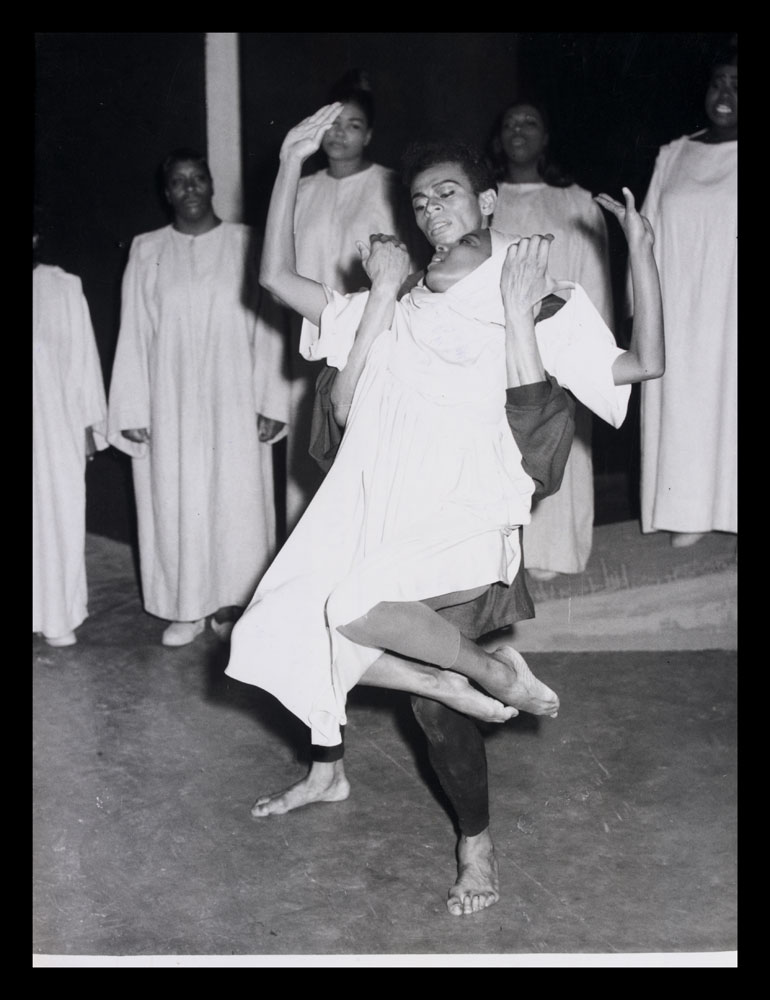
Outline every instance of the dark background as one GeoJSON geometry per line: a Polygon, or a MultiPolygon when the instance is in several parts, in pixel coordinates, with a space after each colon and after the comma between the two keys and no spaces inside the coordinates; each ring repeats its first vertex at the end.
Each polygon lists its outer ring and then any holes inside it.
{"type": "MultiPolygon", "coordinates": [[[[261,230],[281,141],[287,129],[326,101],[329,87],[347,68],[362,67],[370,73],[377,111],[371,154],[376,161],[395,167],[407,141],[431,134],[447,134],[483,145],[498,113],[524,90],[538,89],[551,105],[553,149],[584,187],[618,196],[624,184],[642,201],[660,144],[705,125],[703,102],[710,58],[731,33],[632,32],[616,33],[406,33],[241,33],[242,131],[244,165],[244,221],[261,230]]],[[[120,282],[132,237],[169,221],[157,185],[157,166],[172,147],[184,145],[206,149],[204,33],[40,32],[34,34],[34,198],[44,209],[42,258],[80,276],[88,300],[107,387],[119,328],[120,282]]],[[[88,465],[87,529],[125,542],[134,538],[130,459],[110,448],[88,465]]],[[[638,390],[635,386],[628,418],[619,432],[594,421],[594,472],[623,476],[627,503],[617,507],[617,516],[635,516],[638,469],[638,390]]],[[[618,283],[625,269],[625,250],[616,228],[611,225],[613,272],[618,283]]],[[[597,522],[615,517],[597,498],[597,522]]]]}

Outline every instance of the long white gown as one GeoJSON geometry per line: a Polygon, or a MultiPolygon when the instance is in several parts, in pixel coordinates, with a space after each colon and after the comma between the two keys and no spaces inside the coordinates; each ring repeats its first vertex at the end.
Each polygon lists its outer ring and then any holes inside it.
{"type": "MultiPolygon", "coordinates": [[[[552,232],[555,237],[549,251],[549,271],[557,278],[567,278],[581,284],[607,325],[612,328],[614,323],[607,228],[602,211],[594,201],[590,192],[575,184],[561,188],[542,183],[504,183],[500,183],[493,225],[505,231],[526,234],[552,232]]],[[[525,562],[528,567],[564,573],[581,573],[586,567],[592,548],[594,512],[594,488],[591,444],[592,418],[589,411],[578,402],[575,415],[575,435],[559,491],[534,503],[531,522],[524,531],[525,562]]]]}
{"type": "MultiPolygon", "coordinates": [[[[407,242],[411,237],[404,191],[395,171],[374,163],[363,170],[344,178],[333,178],[326,168],[301,179],[296,200],[294,227],[297,267],[299,273],[345,293],[358,291],[369,286],[356,245],[357,239],[367,243],[371,234],[379,232],[398,235],[407,242]]],[[[322,472],[309,455],[314,384],[319,368],[300,356],[299,345],[302,320],[295,312],[277,304],[269,295],[264,295],[260,307],[258,323],[259,337],[275,342],[275,359],[272,380],[278,392],[282,388],[286,407],[277,418],[288,424],[286,505],[288,530],[294,526],[321,482],[322,472]]]]}
{"type": "MultiPolygon", "coordinates": [[[[382,601],[409,601],[513,579],[520,563],[517,526],[528,522],[533,482],[522,470],[521,457],[505,418],[506,373],[504,320],[498,282],[509,238],[493,233],[494,255],[443,295],[419,286],[397,304],[393,326],[375,341],[358,384],[338,455],[314,499],[259,585],[250,606],[233,630],[227,675],[268,690],[310,727],[314,744],[337,745],[345,718],[346,695],[382,651],[352,643],[335,631],[382,601]]],[[[620,349],[581,288],[575,286],[565,307],[537,327],[538,345],[550,371],[603,417],[618,425],[625,415],[629,387],[615,388],[610,369],[620,349]]],[[[319,331],[307,323],[303,330],[304,355],[343,369],[369,293],[342,296],[330,291],[319,331]]]]}
{"type": "Polygon", "coordinates": [[[655,253],[661,280],[666,342],[666,370],[661,379],[643,383],[641,400],[642,448],[641,518],[643,531],[706,532],[713,530],[737,533],[737,140],[712,145],[684,136],[660,149],[642,211],[651,221],[655,234],[655,253]]]}
{"type": "Polygon", "coordinates": [[[107,448],[106,423],[107,410],[103,378],[87,301],[84,296],[80,278],[54,266],[39,264],[33,270],[33,630],[51,638],[62,636],[80,626],[87,616],[87,583],[85,559],[86,509],[86,428],[91,426],[97,451],[107,448]]]}
{"type": "Polygon", "coordinates": [[[146,611],[171,621],[194,621],[228,605],[245,606],[275,550],[271,446],[258,442],[256,415],[262,408],[263,359],[256,344],[256,308],[249,296],[250,229],[239,224],[223,222],[203,236],[184,235],[170,226],[135,237],[123,281],[121,325],[109,395],[109,442],[131,456],[137,508],[142,589],[146,611]],[[150,430],[150,444],[137,444],[122,436],[121,430],[145,427],[150,430]]]}

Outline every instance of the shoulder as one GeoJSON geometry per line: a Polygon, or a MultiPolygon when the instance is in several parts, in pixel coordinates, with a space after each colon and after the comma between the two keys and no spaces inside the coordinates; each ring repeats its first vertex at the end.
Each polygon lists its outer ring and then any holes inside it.
{"type": "Polygon", "coordinates": [[[151,253],[164,243],[170,238],[172,230],[171,224],[152,231],[138,234],[132,240],[130,254],[140,256],[151,253]]]}
{"type": "Polygon", "coordinates": [[[593,203],[593,196],[591,192],[578,184],[572,184],[560,190],[565,191],[570,197],[577,201],[588,202],[593,203]]]}
{"type": "Polygon", "coordinates": [[[66,271],[59,266],[40,263],[33,270],[33,278],[38,281],[43,280],[62,283],[75,282],[79,283],[80,279],[75,275],[66,271]]]}
{"type": "Polygon", "coordinates": [[[373,162],[368,169],[371,173],[372,176],[377,176],[387,180],[398,179],[398,173],[393,169],[377,163],[373,162]]]}
{"type": "Polygon", "coordinates": [[[676,156],[685,149],[689,147],[690,142],[693,137],[703,133],[703,129],[689,135],[683,135],[667,143],[661,145],[658,152],[658,159],[662,161],[676,156]]]}
{"type": "Polygon", "coordinates": [[[252,235],[252,227],[242,223],[231,222],[227,221],[222,221],[220,226],[223,237],[231,239],[235,241],[248,241],[252,235]]]}
{"type": "Polygon", "coordinates": [[[313,173],[301,177],[298,184],[298,193],[307,191],[319,186],[325,182],[329,177],[328,171],[324,168],[313,173]]]}
{"type": "Polygon", "coordinates": [[[67,271],[56,265],[39,264],[33,271],[33,283],[40,285],[46,285],[53,293],[68,294],[82,294],[82,282],[80,277],[67,271]]]}
{"type": "Polygon", "coordinates": [[[387,190],[398,189],[402,189],[401,179],[399,173],[393,169],[373,162],[365,172],[367,183],[378,185],[387,190]]]}
{"type": "Polygon", "coordinates": [[[605,219],[600,206],[596,203],[592,192],[576,184],[574,184],[561,190],[566,192],[565,196],[576,211],[578,211],[584,217],[596,221],[605,219]]]}

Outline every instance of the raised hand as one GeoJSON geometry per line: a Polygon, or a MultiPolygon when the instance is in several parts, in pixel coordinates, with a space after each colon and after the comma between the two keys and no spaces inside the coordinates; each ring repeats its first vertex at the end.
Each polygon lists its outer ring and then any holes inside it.
{"type": "Polygon", "coordinates": [[[651,246],[654,242],[654,232],[648,219],[636,210],[634,197],[629,188],[622,187],[625,205],[603,192],[593,199],[603,208],[615,215],[619,222],[629,245],[641,243],[648,241],[651,246]]]}
{"type": "Polygon", "coordinates": [[[506,311],[510,314],[524,314],[532,311],[543,298],[563,286],[563,282],[557,281],[548,272],[547,267],[550,244],[555,237],[551,234],[541,235],[537,234],[527,237],[519,237],[508,249],[501,273],[501,290],[506,311]]]}
{"type": "Polygon", "coordinates": [[[388,234],[377,233],[370,236],[369,247],[363,241],[356,241],[364,269],[374,288],[384,288],[391,287],[397,292],[409,275],[410,261],[406,245],[396,237],[388,234]]]}
{"type": "Polygon", "coordinates": [[[280,152],[281,160],[297,159],[302,162],[319,149],[324,135],[331,126],[338,116],[343,106],[341,102],[335,102],[324,106],[289,130],[283,141],[280,152]]]}

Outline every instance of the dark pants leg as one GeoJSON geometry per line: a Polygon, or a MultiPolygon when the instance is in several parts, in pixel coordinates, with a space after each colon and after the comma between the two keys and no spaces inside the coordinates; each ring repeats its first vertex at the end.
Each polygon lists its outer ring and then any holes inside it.
{"type": "Polygon", "coordinates": [[[474,720],[434,700],[412,695],[411,701],[413,712],[427,739],[429,760],[457,816],[460,832],[467,836],[476,836],[489,826],[489,807],[486,757],[483,736],[474,720]]]}
{"type": "Polygon", "coordinates": [[[332,762],[340,760],[344,757],[344,737],[345,725],[340,725],[341,739],[339,744],[332,746],[324,746],[311,743],[311,760],[314,762],[332,762]]]}

